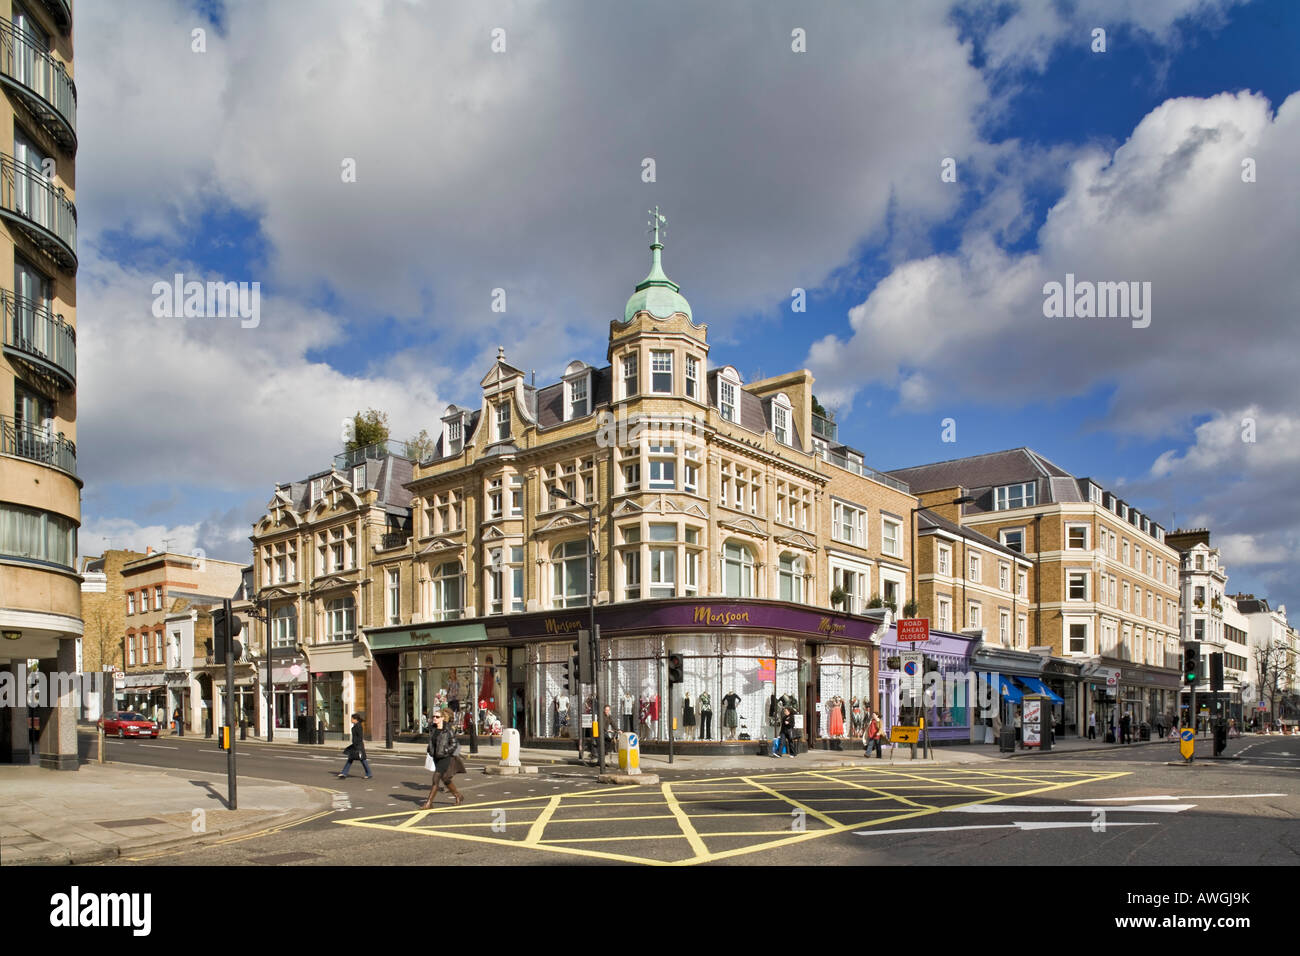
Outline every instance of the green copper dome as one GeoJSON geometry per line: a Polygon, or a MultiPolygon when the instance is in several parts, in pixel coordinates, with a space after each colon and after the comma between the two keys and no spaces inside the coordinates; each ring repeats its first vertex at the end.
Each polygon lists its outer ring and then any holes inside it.
{"type": "Polygon", "coordinates": [[[646,311],[658,318],[665,318],[679,312],[691,317],[690,305],[680,293],[679,286],[670,280],[662,270],[661,259],[662,244],[658,242],[657,232],[652,247],[652,264],[649,274],[636,287],[625,308],[625,321],[630,321],[639,311],[646,311]]]}

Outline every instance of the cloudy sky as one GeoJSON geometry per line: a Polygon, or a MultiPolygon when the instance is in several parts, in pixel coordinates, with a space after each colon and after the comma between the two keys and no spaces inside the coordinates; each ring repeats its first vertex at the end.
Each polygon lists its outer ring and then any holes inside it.
{"type": "Polygon", "coordinates": [[[1231,585],[1300,607],[1291,569],[1300,557],[1300,323],[1300,59],[1300,5],[1284,0],[961,2],[517,2],[105,0],[77,5],[79,281],[79,466],[86,481],[81,548],[164,546],[247,561],[249,532],[275,485],[324,468],[340,449],[340,421],[362,407],[386,409],[399,439],[433,424],[448,402],[477,404],[477,382],[497,352],[548,382],[573,358],[604,365],[608,324],[647,269],[646,208],[658,204],[669,218],[664,264],[709,330],[713,362],[735,364],[747,379],[806,365],[847,440],[882,470],[1027,445],[1078,475],[1090,475],[1171,527],[1210,526],[1226,555],[1231,585]],[[260,283],[260,321],[154,317],[154,285],[173,277],[260,283]],[[1149,319],[1044,317],[1044,285],[1069,275],[1081,281],[1150,283],[1149,319]],[[793,290],[806,289],[807,312],[791,311],[793,290]],[[493,312],[493,289],[505,289],[506,312],[493,312]],[[943,420],[955,420],[956,442],[943,441],[943,420]]]}

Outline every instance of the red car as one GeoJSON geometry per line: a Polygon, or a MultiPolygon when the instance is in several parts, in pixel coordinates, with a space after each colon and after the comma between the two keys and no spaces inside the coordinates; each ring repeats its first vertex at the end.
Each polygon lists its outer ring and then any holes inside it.
{"type": "Polygon", "coordinates": [[[119,738],[132,737],[148,737],[157,738],[159,733],[159,727],[154,721],[139,713],[131,712],[119,712],[108,714],[99,721],[106,735],[115,733],[119,738]]]}

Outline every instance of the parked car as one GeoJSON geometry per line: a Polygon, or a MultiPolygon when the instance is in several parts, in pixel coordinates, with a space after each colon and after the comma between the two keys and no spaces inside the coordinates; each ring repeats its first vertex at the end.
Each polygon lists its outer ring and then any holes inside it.
{"type": "Polygon", "coordinates": [[[151,719],[137,712],[116,712],[108,714],[99,721],[106,735],[116,734],[119,738],[132,737],[148,737],[157,738],[159,734],[159,726],[151,719]]]}

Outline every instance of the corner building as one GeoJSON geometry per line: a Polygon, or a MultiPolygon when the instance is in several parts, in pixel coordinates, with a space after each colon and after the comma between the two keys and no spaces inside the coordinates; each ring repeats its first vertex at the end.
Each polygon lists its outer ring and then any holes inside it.
{"type": "MultiPolygon", "coordinates": [[[[0,269],[0,318],[4,327],[0,363],[0,666],[13,673],[29,659],[39,660],[42,673],[78,671],[77,641],[82,636],[81,579],[76,567],[81,488],[77,460],[76,274],[77,270],[75,188],[77,90],[72,77],[72,17],[68,0],[0,0],[0,269]]],[[[44,700],[31,709],[0,707],[0,762],[26,763],[30,760],[29,719],[40,725],[36,746],[42,768],[77,770],[76,718],[81,700],[67,694],[61,701],[44,700]]]]}
{"type": "Polygon", "coordinates": [[[605,366],[572,361],[559,381],[535,388],[501,350],[483,379],[479,408],[448,407],[432,454],[416,465],[409,487],[412,536],[400,552],[369,556],[384,565],[386,626],[365,629],[396,733],[419,733],[424,712],[451,705],[461,730],[491,735],[513,726],[533,745],[566,739],[588,705],[564,681],[579,629],[587,628],[592,597],[601,637],[600,688],[621,728],[637,731],[650,746],[666,741],[672,720],[685,747],[770,737],[772,704],[782,696],[793,702],[814,745],[851,735],[854,707],[878,702],[878,634],[887,624],[886,601],[899,609],[910,588],[909,517],[917,502],[903,483],[865,467],[860,454],[835,442],[834,423],[813,414],[812,376],[805,370],[747,383],[733,365],[712,366],[706,325],[694,323],[689,304],[661,267],[662,245],[655,239],[650,272],[635,288],[622,317],[610,323],[605,366]],[[683,654],[686,673],[669,709],[666,656],[683,654]],[[588,540],[595,550],[595,594],[589,586],[588,540]]]}

